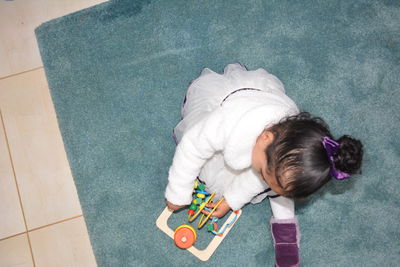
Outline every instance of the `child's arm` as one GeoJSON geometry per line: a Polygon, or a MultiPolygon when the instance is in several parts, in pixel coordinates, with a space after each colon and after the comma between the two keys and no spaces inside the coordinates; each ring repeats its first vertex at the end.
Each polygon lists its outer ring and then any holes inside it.
{"type": "MultiPolygon", "coordinates": [[[[253,198],[261,192],[268,188],[266,184],[258,175],[254,169],[250,168],[243,171],[237,175],[229,186],[224,193],[224,198],[223,202],[219,205],[213,214],[213,217],[221,217],[225,215],[230,209],[234,210],[238,210],[242,208],[245,204],[249,203],[253,198]]],[[[211,203],[206,207],[213,208],[216,203],[211,203]]],[[[203,214],[208,214],[208,212],[204,210],[203,214]]]]}
{"type": "Polygon", "coordinates": [[[178,145],[175,152],[172,165],[169,171],[168,183],[165,194],[166,199],[172,204],[177,205],[187,205],[191,203],[194,182],[206,160],[212,157],[214,153],[223,149],[224,133],[225,133],[223,125],[223,113],[221,109],[217,109],[195,125],[185,133],[181,141],[178,145]]]}
{"type": "Polygon", "coordinates": [[[253,168],[249,168],[241,173],[235,177],[233,181],[228,188],[224,191],[224,196],[227,202],[232,209],[232,210],[236,210],[241,209],[244,205],[248,203],[257,195],[261,192],[268,188],[265,182],[261,179],[257,173],[253,168]]]}
{"type": "Polygon", "coordinates": [[[280,267],[291,266],[299,266],[300,258],[299,250],[300,244],[300,232],[297,219],[294,215],[294,200],[281,196],[276,198],[270,198],[270,202],[273,214],[270,224],[271,224],[271,231],[273,238],[275,250],[275,256],[276,266],[280,267]]]}

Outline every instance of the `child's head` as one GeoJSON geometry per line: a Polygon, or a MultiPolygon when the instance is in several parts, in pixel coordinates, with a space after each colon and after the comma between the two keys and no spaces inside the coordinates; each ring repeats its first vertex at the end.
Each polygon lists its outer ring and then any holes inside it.
{"type": "Polygon", "coordinates": [[[331,175],[338,176],[337,173],[344,176],[357,173],[361,167],[363,152],[362,144],[360,141],[345,135],[335,141],[329,131],[329,127],[322,119],[314,117],[307,113],[301,113],[297,115],[290,117],[267,129],[273,136],[272,140],[265,151],[267,160],[267,165],[266,169],[267,173],[274,177],[275,182],[282,188],[285,196],[296,198],[306,197],[316,191],[331,179],[331,175]],[[332,155],[331,160],[327,155],[326,140],[336,145],[330,152],[332,155]]]}

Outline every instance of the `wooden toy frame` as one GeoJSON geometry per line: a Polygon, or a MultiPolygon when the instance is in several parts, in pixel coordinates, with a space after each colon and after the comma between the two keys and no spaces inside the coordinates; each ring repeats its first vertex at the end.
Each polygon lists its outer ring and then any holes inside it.
{"type": "MultiPolygon", "coordinates": [[[[223,240],[229,232],[241,215],[242,211],[240,209],[236,215],[233,211],[227,219],[222,227],[223,227],[234,219],[234,216],[238,215],[236,219],[229,227],[228,226],[222,236],[216,234],[212,240],[204,250],[200,250],[193,246],[187,249],[190,252],[199,259],[203,261],[207,261],[212,255],[223,240]]],[[[174,231],[169,227],[167,223],[169,218],[173,213],[173,211],[171,211],[166,207],[162,213],[161,213],[156,222],[157,227],[173,239],[174,237],[174,231]]]]}

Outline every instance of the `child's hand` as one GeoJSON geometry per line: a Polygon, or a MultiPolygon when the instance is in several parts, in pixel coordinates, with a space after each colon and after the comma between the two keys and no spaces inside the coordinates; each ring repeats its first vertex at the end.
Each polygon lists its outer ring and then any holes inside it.
{"type": "Polygon", "coordinates": [[[181,209],[187,206],[185,205],[175,205],[166,200],[166,204],[169,210],[172,211],[176,211],[181,209]]]}
{"type": "MultiPolygon", "coordinates": [[[[227,202],[226,203],[225,199],[224,199],[212,214],[211,217],[215,217],[220,218],[222,217],[231,209],[227,202]]],[[[205,206],[208,208],[213,209],[214,207],[218,202],[214,202],[216,203],[210,203],[205,206]]],[[[209,213],[208,211],[204,210],[201,212],[204,213],[206,215],[210,214],[209,213]]]]}

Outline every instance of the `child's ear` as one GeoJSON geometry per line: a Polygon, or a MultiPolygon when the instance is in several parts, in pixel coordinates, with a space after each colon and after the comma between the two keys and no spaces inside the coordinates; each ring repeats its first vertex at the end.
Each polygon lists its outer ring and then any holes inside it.
{"type": "Polygon", "coordinates": [[[264,140],[269,143],[271,143],[273,141],[274,137],[273,133],[271,131],[265,130],[264,130],[262,134],[262,136],[263,140],[264,140]]]}

